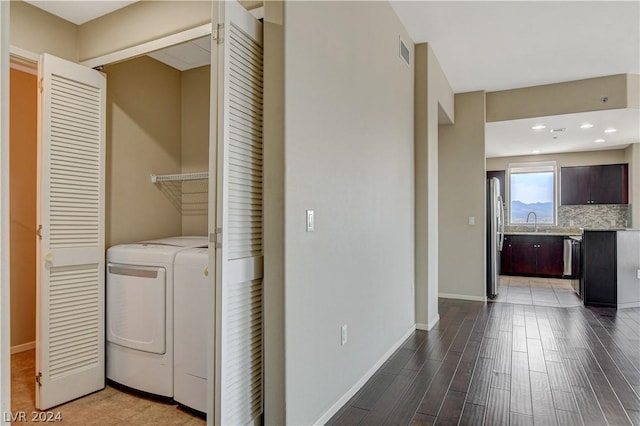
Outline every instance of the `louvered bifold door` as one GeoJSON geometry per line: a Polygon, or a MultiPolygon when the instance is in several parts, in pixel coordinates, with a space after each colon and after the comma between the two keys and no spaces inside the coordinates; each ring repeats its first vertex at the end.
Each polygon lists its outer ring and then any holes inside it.
{"type": "Polygon", "coordinates": [[[219,332],[217,338],[217,364],[220,374],[217,393],[216,422],[225,425],[244,425],[259,422],[263,409],[263,216],[263,64],[262,25],[236,2],[220,2],[225,19],[218,36],[218,133],[218,156],[217,227],[221,232],[221,246],[217,251],[218,274],[216,283],[219,332]]]}
{"type": "Polygon", "coordinates": [[[105,126],[106,82],[105,76],[94,70],[45,54],[40,61],[38,188],[39,248],[38,253],[36,375],[36,407],[46,409],[95,391],[104,388],[104,249],[105,126]]]}

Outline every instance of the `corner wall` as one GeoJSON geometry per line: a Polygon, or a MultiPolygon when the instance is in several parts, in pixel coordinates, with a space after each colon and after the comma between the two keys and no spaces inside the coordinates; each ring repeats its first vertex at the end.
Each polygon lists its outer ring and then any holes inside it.
{"type": "Polygon", "coordinates": [[[264,115],[263,119],[264,187],[264,334],[264,388],[270,391],[264,393],[264,425],[286,425],[285,350],[285,230],[285,179],[284,110],[284,68],[285,64],[284,47],[284,11],[285,3],[281,1],[267,1],[264,7],[264,115]]]}
{"type": "Polygon", "coordinates": [[[486,211],[485,196],[486,180],[484,155],[485,151],[485,93],[481,91],[455,95],[455,125],[441,125],[439,131],[439,220],[439,295],[443,297],[459,298],[485,301],[485,235],[486,211]],[[475,218],[475,224],[469,224],[469,217],[475,218]]]}
{"type": "Polygon", "coordinates": [[[626,156],[626,160],[629,164],[629,202],[631,205],[631,223],[630,227],[637,229],[640,229],[640,142],[631,145],[625,150],[626,156]]]}
{"type": "Polygon", "coordinates": [[[286,2],[284,11],[285,81],[284,127],[285,249],[285,348],[286,424],[314,424],[323,422],[345,403],[359,383],[414,327],[414,257],[413,86],[414,70],[399,58],[398,36],[403,37],[413,58],[413,44],[388,2],[286,2]],[[315,232],[305,232],[305,212],[308,208],[315,210],[315,232]],[[340,329],[343,324],[348,325],[348,343],[341,346],[340,329]]]}
{"type": "Polygon", "coordinates": [[[36,331],[36,235],[37,221],[36,217],[37,169],[37,76],[11,68],[10,73],[10,193],[10,224],[11,276],[10,280],[11,296],[11,347],[35,343],[36,331]]]}
{"type": "Polygon", "coordinates": [[[109,89],[107,93],[107,134],[106,243],[107,247],[123,243],[180,235],[182,219],[180,211],[181,195],[180,182],[170,182],[159,184],[151,183],[150,174],[181,173],[181,72],[145,56],[105,67],[109,89]]]}
{"type": "Polygon", "coordinates": [[[414,134],[415,196],[415,247],[414,251],[415,261],[415,319],[418,329],[430,330],[439,320],[438,307],[439,252],[438,185],[438,171],[439,167],[438,150],[438,132],[439,114],[444,115],[443,120],[447,122],[454,122],[454,94],[430,46],[426,43],[415,46],[415,53],[414,134]]]}
{"type": "MultiPolygon", "coordinates": [[[[209,171],[209,159],[210,79],[210,66],[201,67],[181,72],[181,173],[209,171]]],[[[186,181],[182,183],[182,235],[208,235],[208,185],[215,187],[216,176],[209,176],[210,184],[205,180],[186,181]]]]}
{"type": "Polygon", "coordinates": [[[21,0],[10,1],[10,41],[11,45],[37,54],[48,53],[74,62],[78,62],[78,37],[76,25],[44,11],[21,0]]]}

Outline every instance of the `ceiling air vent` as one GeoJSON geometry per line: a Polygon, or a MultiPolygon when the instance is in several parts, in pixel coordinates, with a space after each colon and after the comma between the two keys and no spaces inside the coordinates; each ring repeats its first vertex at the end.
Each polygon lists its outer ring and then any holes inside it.
{"type": "Polygon", "coordinates": [[[399,38],[399,55],[402,60],[408,65],[410,64],[410,52],[407,46],[401,38],[399,38]]]}

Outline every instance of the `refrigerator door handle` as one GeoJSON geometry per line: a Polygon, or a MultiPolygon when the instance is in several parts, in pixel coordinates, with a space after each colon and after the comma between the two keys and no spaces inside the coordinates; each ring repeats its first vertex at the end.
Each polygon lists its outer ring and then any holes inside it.
{"type": "Polygon", "coordinates": [[[502,251],[504,242],[504,219],[505,221],[504,212],[503,201],[501,195],[498,195],[496,203],[498,212],[498,230],[497,234],[498,240],[498,251],[502,251]]]}

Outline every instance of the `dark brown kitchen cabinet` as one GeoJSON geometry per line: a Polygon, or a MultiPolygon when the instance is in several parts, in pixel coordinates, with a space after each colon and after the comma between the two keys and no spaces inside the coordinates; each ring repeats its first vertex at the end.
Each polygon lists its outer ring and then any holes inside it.
{"type": "Polygon", "coordinates": [[[615,307],[617,306],[617,243],[616,238],[618,234],[614,231],[585,231],[583,236],[582,249],[582,265],[583,273],[581,277],[581,287],[583,290],[583,298],[585,305],[615,307]]]}
{"type": "Polygon", "coordinates": [[[503,275],[511,275],[511,245],[512,247],[511,241],[512,235],[505,235],[504,238],[503,247],[501,252],[501,256],[500,273],[503,275]]]}
{"type": "Polygon", "coordinates": [[[505,275],[539,276],[550,277],[562,277],[563,271],[563,236],[530,235],[506,235],[501,258],[502,265],[501,273],[505,275]]]}
{"type": "Polygon", "coordinates": [[[565,167],[561,168],[560,182],[561,182],[561,205],[611,204],[628,204],[628,164],[614,164],[612,165],[581,166],[575,167],[565,167]]]}

